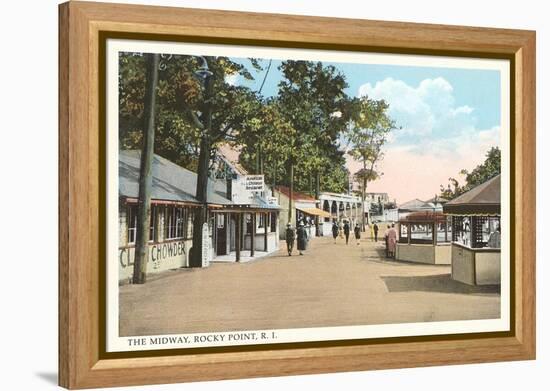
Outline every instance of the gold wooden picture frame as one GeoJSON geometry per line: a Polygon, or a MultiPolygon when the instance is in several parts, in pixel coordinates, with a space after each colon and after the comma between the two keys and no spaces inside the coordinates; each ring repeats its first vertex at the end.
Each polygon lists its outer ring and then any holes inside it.
{"type": "Polygon", "coordinates": [[[531,359],[535,358],[535,88],[535,33],[531,31],[267,14],[69,1],[59,7],[59,385],[70,389],[321,373],[531,359]],[[105,142],[106,80],[105,67],[106,43],[109,38],[313,49],[510,60],[511,227],[510,264],[510,327],[508,331],[312,342],[172,350],[106,352],[106,238],[106,147],[105,142]]]}

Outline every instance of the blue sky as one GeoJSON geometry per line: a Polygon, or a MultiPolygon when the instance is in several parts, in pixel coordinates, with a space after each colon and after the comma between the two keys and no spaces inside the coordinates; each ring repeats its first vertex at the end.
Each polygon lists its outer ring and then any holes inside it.
{"type": "MultiPolygon", "coordinates": [[[[379,169],[386,174],[373,185],[372,191],[387,191],[401,203],[413,198],[431,198],[439,188],[439,184],[444,184],[450,176],[456,177],[462,168],[471,169],[484,160],[484,154],[489,148],[500,144],[500,71],[492,70],[341,63],[324,62],[338,68],[345,76],[349,86],[346,92],[351,96],[365,95],[375,99],[385,99],[390,105],[389,115],[397,122],[400,129],[393,132],[386,147],[386,156],[379,169]],[[395,180],[406,181],[416,184],[405,189],[394,187],[395,180]]],[[[262,91],[263,96],[277,95],[277,86],[282,76],[278,68],[280,61],[274,60],[262,91]]],[[[256,80],[251,82],[235,77],[229,82],[246,85],[257,91],[266,72],[251,71],[256,80]]],[[[248,69],[253,69],[247,59],[232,59],[246,65],[248,69]]],[[[358,167],[351,160],[347,165],[353,173],[358,167]]],[[[267,66],[269,60],[262,60],[262,65],[267,66]]]]}

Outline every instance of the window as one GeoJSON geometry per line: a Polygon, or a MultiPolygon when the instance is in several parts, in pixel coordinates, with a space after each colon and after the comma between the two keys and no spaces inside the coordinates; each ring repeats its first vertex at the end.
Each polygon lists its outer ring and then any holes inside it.
{"type": "Polygon", "coordinates": [[[411,241],[427,241],[432,242],[433,240],[432,227],[432,223],[412,223],[411,226],[411,241]]]}
{"type": "Polygon", "coordinates": [[[186,235],[185,236],[186,239],[189,239],[193,237],[195,211],[192,209],[188,209],[187,212],[186,220],[187,224],[185,231],[186,235]]]}
{"type": "Polygon", "coordinates": [[[137,206],[133,205],[135,206],[128,206],[127,211],[128,240],[128,244],[134,244],[136,240],[137,220],[137,206]]]}
{"type": "Polygon", "coordinates": [[[452,223],[453,229],[452,238],[453,242],[457,242],[466,246],[471,246],[471,221],[470,217],[464,216],[452,216],[452,223]]]}
{"type": "Polygon", "coordinates": [[[500,217],[488,217],[486,222],[483,228],[484,241],[487,247],[494,248],[501,248],[501,234],[500,221],[500,217]]]}
{"type": "Polygon", "coordinates": [[[449,217],[446,217],[446,220],[442,221],[438,221],[436,224],[437,230],[437,241],[438,243],[449,242],[451,241],[452,227],[451,222],[449,217]]]}
{"type": "MultiPolygon", "coordinates": [[[[135,244],[137,236],[137,227],[138,205],[132,205],[128,207],[127,212],[128,234],[128,244],[135,244]]],[[[150,227],[149,236],[149,242],[157,240],[157,206],[152,204],[151,209],[150,227]]]]}
{"type": "Polygon", "coordinates": [[[250,214],[245,214],[245,230],[244,234],[251,234],[252,232],[252,218],[250,214]]]}
{"type": "Polygon", "coordinates": [[[217,217],[217,228],[219,229],[223,229],[225,225],[225,214],[221,213],[220,213],[216,215],[217,217]]]}
{"type": "Polygon", "coordinates": [[[402,223],[400,223],[399,226],[399,242],[402,243],[407,243],[408,241],[408,224],[402,223]]]}
{"type": "Polygon", "coordinates": [[[479,247],[500,248],[500,218],[498,217],[476,216],[479,227],[479,247]]]}
{"type": "Polygon", "coordinates": [[[149,242],[153,242],[157,241],[157,224],[158,220],[157,213],[157,206],[152,204],[151,208],[149,238],[149,242]]]}
{"type": "Polygon", "coordinates": [[[453,216],[453,241],[472,248],[482,248],[486,247],[493,248],[500,248],[500,217],[476,216],[453,216]]]}
{"type": "Polygon", "coordinates": [[[271,222],[270,220],[271,226],[271,232],[276,232],[277,226],[277,212],[271,212],[270,217],[271,215],[271,222]]]}
{"type": "Polygon", "coordinates": [[[171,206],[167,207],[166,220],[166,239],[176,239],[183,238],[184,236],[185,211],[183,207],[171,206]]]}

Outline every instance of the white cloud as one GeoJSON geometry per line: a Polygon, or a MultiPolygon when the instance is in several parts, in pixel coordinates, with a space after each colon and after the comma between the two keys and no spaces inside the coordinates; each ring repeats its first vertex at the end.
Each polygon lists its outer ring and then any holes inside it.
{"type": "MultiPolygon", "coordinates": [[[[383,177],[370,185],[372,191],[387,191],[401,202],[414,198],[430,198],[438,191],[440,184],[446,184],[449,177],[456,177],[462,168],[470,170],[484,161],[486,152],[492,147],[500,145],[500,125],[487,129],[477,129],[476,111],[472,106],[456,104],[453,86],[443,78],[425,79],[416,86],[412,86],[401,80],[389,78],[374,84],[366,83],[359,88],[359,95],[375,99],[383,99],[389,103],[389,114],[402,129],[394,131],[391,139],[386,146],[384,159],[379,163],[379,170],[385,173],[383,177]]],[[[359,168],[358,163],[348,158],[348,165],[352,173],[359,168]]]]}
{"type": "Polygon", "coordinates": [[[456,106],[452,85],[445,78],[440,77],[433,79],[424,79],[416,88],[400,80],[388,78],[373,85],[369,83],[363,84],[359,89],[359,96],[366,96],[375,99],[384,99],[390,104],[389,115],[403,128],[397,132],[398,138],[416,138],[429,136],[437,138],[448,137],[462,132],[467,129],[474,129],[476,121],[474,109],[466,105],[456,106]]]}

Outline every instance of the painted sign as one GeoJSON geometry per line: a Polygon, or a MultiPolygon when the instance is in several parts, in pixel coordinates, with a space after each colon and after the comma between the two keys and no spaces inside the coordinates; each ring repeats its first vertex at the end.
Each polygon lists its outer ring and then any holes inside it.
{"type": "Polygon", "coordinates": [[[208,224],[206,221],[204,224],[203,222],[202,233],[202,267],[208,267],[210,263],[211,249],[208,224]]]}
{"type": "Polygon", "coordinates": [[[268,196],[267,201],[269,205],[277,206],[278,204],[278,198],[276,197],[269,197],[268,196]]]}
{"type": "Polygon", "coordinates": [[[247,175],[243,177],[244,185],[245,190],[249,192],[263,192],[265,187],[264,180],[264,175],[247,175]]]}
{"type": "Polygon", "coordinates": [[[244,176],[241,176],[236,180],[233,181],[232,186],[232,199],[234,203],[241,204],[249,204],[253,202],[255,194],[261,192],[265,191],[264,175],[248,175],[244,176]]]}
{"type": "MultiPolygon", "coordinates": [[[[186,266],[187,255],[186,254],[186,241],[170,241],[170,242],[150,244],[148,248],[148,260],[147,273],[155,273],[167,270],[174,269],[186,266]]],[[[132,275],[135,255],[135,247],[124,247],[119,249],[119,280],[124,280],[132,275]]]]}

